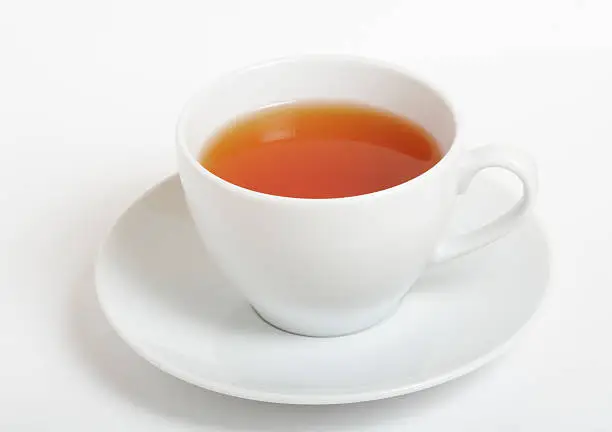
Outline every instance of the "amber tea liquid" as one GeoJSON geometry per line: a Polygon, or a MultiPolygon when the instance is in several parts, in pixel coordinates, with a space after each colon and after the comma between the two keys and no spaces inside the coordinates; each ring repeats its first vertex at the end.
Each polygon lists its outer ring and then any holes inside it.
{"type": "Polygon", "coordinates": [[[361,195],[386,189],[408,181],[427,171],[441,159],[441,152],[434,138],[418,124],[395,114],[365,106],[349,104],[286,104],[264,109],[237,119],[223,129],[208,143],[200,159],[202,166],[224,180],[251,190],[279,196],[302,198],[335,198],[361,195]]]}

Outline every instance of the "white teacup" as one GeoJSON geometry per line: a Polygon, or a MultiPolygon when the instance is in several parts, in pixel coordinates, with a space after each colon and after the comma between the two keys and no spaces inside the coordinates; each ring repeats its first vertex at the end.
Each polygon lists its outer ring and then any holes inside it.
{"type": "Polygon", "coordinates": [[[340,57],[303,57],[277,61],[251,67],[228,75],[197,95],[188,103],[179,120],[177,134],[179,171],[189,208],[201,237],[211,256],[261,316],[270,323],[289,332],[313,336],[335,336],[360,331],[377,323],[394,312],[405,294],[430,262],[449,259],[484,246],[513,229],[532,203],[536,192],[536,174],[534,165],[528,157],[510,148],[491,146],[466,151],[452,110],[442,96],[427,85],[402,71],[364,59],[340,57]],[[386,109],[417,122],[432,134],[441,146],[444,156],[433,168],[412,180],[386,190],[358,196],[332,199],[302,199],[268,195],[234,185],[214,175],[199,164],[198,159],[210,138],[225,124],[236,117],[274,104],[313,101],[348,101],[386,109]],[[443,238],[457,195],[463,193],[476,173],[487,167],[500,167],[515,173],[523,184],[523,197],[507,213],[476,231],[453,238],[443,238]]]}

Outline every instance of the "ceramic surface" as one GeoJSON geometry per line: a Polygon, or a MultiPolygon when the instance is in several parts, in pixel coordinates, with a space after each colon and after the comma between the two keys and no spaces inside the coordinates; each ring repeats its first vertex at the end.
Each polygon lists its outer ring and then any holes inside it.
{"type": "MultiPolygon", "coordinates": [[[[292,335],[274,328],[260,319],[246,300],[211,262],[199,238],[186,206],[178,177],[172,177],[152,189],[129,208],[119,220],[101,249],[96,270],[97,290],[102,309],[117,332],[136,352],[161,369],[186,381],[213,391],[255,400],[299,404],[337,404],[378,399],[409,393],[441,383],[472,371],[504,351],[538,308],[546,290],[549,260],[546,239],[536,219],[530,213],[521,227],[501,240],[474,253],[443,264],[431,266],[403,300],[397,312],[384,322],[358,334],[332,338],[316,338],[292,335]]],[[[454,232],[469,231],[503,211],[517,198],[497,184],[484,180],[474,183],[472,192],[459,202],[454,232]]]]}
{"type": "Polygon", "coordinates": [[[176,128],[179,172],[195,225],[212,258],[262,316],[277,326],[294,333],[316,336],[333,336],[356,332],[377,323],[397,309],[401,299],[431,261],[443,261],[482,247],[514,229],[533,201],[537,190],[535,167],[527,156],[510,147],[488,146],[465,152],[460,122],[445,98],[427,84],[404,71],[364,59],[338,56],[310,57],[306,56],[263,64],[228,75],[198,94],[187,105],[176,128]],[[208,172],[197,161],[203,149],[218,129],[238,116],[275,104],[313,100],[360,103],[388,110],[417,122],[431,133],[440,145],[445,156],[434,167],[411,181],[376,193],[337,199],[298,199],[267,195],[233,185],[208,172]],[[524,195],[502,215],[474,232],[459,237],[447,238],[446,229],[452,219],[456,197],[465,192],[476,174],[488,167],[499,167],[513,172],[523,183],[524,195]]]}

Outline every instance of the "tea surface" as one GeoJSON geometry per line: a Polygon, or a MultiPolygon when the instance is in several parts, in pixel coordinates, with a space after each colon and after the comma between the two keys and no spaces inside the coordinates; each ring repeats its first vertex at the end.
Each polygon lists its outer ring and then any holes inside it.
{"type": "Polygon", "coordinates": [[[203,167],[224,180],[251,190],[279,196],[303,198],[333,198],[354,196],[383,190],[411,180],[428,170],[440,160],[441,152],[434,138],[418,124],[392,113],[361,105],[313,103],[309,104],[287,104],[266,108],[235,120],[224,128],[206,144],[200,160],[203,167]]]}

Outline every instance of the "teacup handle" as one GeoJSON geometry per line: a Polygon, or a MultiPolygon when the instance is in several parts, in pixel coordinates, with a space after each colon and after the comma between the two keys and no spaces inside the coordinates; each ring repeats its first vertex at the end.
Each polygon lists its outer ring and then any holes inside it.
{"type": "Polygon", "coordinates": [[[515,174],[521,181],[523,185],[523,194],[519,201],[505,213],[482,227],[471,232],[455,236],[445,240],[436,248],[432,262],[439,262],[448,260],[478,249],[500,238],[514,229],[533,203],[537,192],[537,174],[535,164],[529,156],[515,148],[495,145],[491,145],[473,149],[464,158],[458,180],[457,194],[464,194],[475,175],[485,168],[502,168],[515,174]]]}

